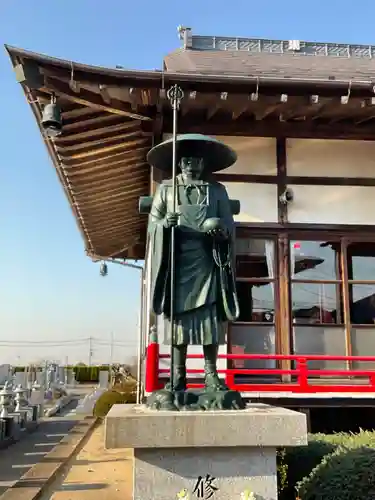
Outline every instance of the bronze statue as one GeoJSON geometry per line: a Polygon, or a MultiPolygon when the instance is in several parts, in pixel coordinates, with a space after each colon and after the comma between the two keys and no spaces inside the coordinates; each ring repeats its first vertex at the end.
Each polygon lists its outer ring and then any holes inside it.
{"type": "MultiPolygon", "coordinates": [[[[232,258],[234,224],[230,201],[224,186],[212,179],[211,173],[228,167],[236,161],[236,155],[234,151],[215,139],[200,135],[187,134],[176,137],[177,156],[176,160],[180,171],[176,177],[174,193],[172,179],[162,182],[155,193],[149,217],[148,235],[151,245],[151,296],[153,312],[164,319],[165,331],[164,342],[173,345],[173,377],[166,389],[178,393],[186,390],[186,358],[188,345],[202,345],[205,362],[205,384],[206,394],[229,390],[220,380],[217,371],[217,360],[218,346],[225,343],[227,321],[235,321],[239,314],[232,258]],[[174,242],[175,266],[172,329],[170,324],[171,308],[171,246],[174,242]],[[176,231],[172,243],[171,236],[172,227],[176,231]],[[177,199],[173,204],[174,194],[177,199]]],[[[172,148],[172,139],[153,148],[148,155],[148,163],[159,169],[171,172],[172,148]]]]}

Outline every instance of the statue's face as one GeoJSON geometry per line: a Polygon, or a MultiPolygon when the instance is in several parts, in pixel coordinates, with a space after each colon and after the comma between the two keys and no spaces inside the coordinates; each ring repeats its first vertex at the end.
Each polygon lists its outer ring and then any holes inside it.
{"type": "Polygon", "coordinates": [[[180,166],[182,174],[189,178],[196,179],[200,179],[202,175],[204,167],[204,163],[202,158],[192,157],[183,157],[180,162],[180,166]]]}

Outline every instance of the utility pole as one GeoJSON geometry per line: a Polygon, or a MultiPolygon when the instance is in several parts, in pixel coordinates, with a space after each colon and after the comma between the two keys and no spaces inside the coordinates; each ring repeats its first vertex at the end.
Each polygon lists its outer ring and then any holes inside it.
{"type": "Polygon", "coordinates": [[[109,375],[110,381],[112,377],[112,373],[113,355],[114,340],[114,336],[113,332],[111,332],[110,337],[110,348],[109,367],[109,375]]]}
{"type": "Polygon", "coordinates": [[[88,365],[91,366],[92,362],[93,349],[92,348],[92,338],[90,335],[89,340],[89,350],[88,365]]]}

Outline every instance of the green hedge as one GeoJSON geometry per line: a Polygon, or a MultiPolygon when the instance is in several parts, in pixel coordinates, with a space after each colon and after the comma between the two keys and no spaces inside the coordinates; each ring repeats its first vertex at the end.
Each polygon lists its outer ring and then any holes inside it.
{"type": "Polygon", "coordinates": [[[75,373],[75,378],[77,382],[84,383],[97,383],[99,380],[99,371],[109,371],[109,365],[95,366],[83,366],[79,365],[77,366],[73,366],[71,367],[75,373]]]}
{"type": "Polygon", "coordinates": [[[335,452],[324,457],[319,465],[313,469],[311,473],[298,484],[298,493],[301,500],[334,500],[338,499],[343,500],[369,500],[375,498],[375,449],[368,447],[361,447],[350,449],[343,447],[339,447],[335,452]]]}
{"type": "Polygon", "coordinates": [[[98,399],[95,405],[93,415],[99,418],[103,418],[106,416],[113,405],[117,404],[136,403],[136,392],[137,384],[135,380],[128,380],[108,390],[101,395],[98,399]]]}
{"type": "Polygon", "coordinates": [[[372,490],[362,490],[366,491],[374,491],[374,495],[370,497],[363,493],[358,479],[370,477],[370,485],[372,480],[372,474],[367,468],[371,466],[375,471],[375,462],[373,458],[375,450],[375,432],[362,431],[358,434],[340,433],[329,435],[319,434],[309,435],[308,446],[302,447],[289,448],[278,452],[278,476],[279,496],[280,500],[295,500],[297,493],[300,500],[308,500],[348,498],[359,499],[375,498],[375,484],[372,490]],[[345,484],[339,470],[342,460],[345,465],[343,469],[348,481],[356,485],[357,496],[353,496],[354,489],[349,489],[350,495],[345,497],[346,491],[337,490],[340,480],[345,484]],[[346,456],[358,457],[357,467],[352,464],[352,470],[349,466],[350,460],[347,460],[346,456]]]}

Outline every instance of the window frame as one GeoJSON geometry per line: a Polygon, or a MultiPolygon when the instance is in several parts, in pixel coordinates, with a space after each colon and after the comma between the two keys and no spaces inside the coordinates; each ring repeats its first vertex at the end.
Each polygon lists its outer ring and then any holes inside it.
{"type": "MultiPolygon", "coordinates": [[[[236,224],[235,238],[240,232],[245,237],[256,239],[271,240],[275,242],[275,278],[239,278],[240,281],[274,283],[275,289],[275,310],[274,323],[268,322],[243,322],[237,321],[228,325],[228,353],[232,348],[231,328],[236,325],[274,325],[275,331],[276,354],[294,354],[293,336],[292,287],[293,283],[300,283],[333,284],[340,285],[340,305],[342,316],[341,323],[333,323],[299,324],[299,326],[307,326],[315,328],[343,328],[345,337],[345,351],[347,356],[352,356],[352,327],[364,329],[375,328],[375,324],[352,324],[350,314],[350,285],[359,284],[375,285],[375,280],[361,280],[349,279],[349,263],[348,246],[353,243],[375,243],[375,235],[369,231],[351,232],[347,230],[333,230],[329,231],[309,228],[268,228],[263,230],[242,224],[236,224]],[[292,241],[339,242],[338,269],[340,279],[332,280],[307,280],[292,278],[290,264],[290,250],[292,241]]],[[[286,369],[290,362],[281,362],[277,365],[283,364],[286,369]]],[[[352,362],[347,361],[347,369],[352,368],[352,362]]]]}

